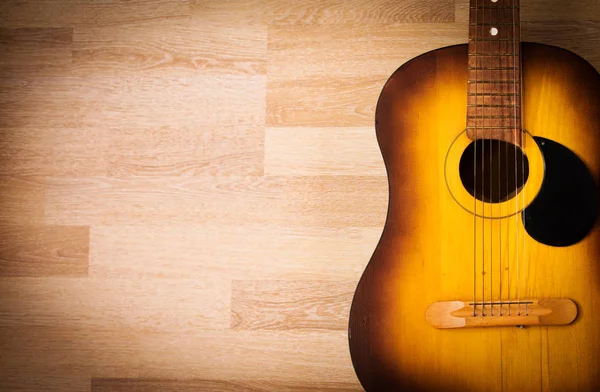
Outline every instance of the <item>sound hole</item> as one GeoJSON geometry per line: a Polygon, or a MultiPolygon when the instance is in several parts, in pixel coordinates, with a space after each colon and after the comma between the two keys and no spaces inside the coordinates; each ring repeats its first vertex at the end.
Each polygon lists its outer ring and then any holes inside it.
{"type": "Polygon", "coordinates": [[[486,139],[480,139],[470,144],[464,151],[459,164],[459,171],[462,184],[469,193],[479,200],[490,203],[497,203],[506,201],[517,195],[526,182],[529,174],[529,164],[526,156],[519,147],[513,144],[498,140],[486,139]]]}

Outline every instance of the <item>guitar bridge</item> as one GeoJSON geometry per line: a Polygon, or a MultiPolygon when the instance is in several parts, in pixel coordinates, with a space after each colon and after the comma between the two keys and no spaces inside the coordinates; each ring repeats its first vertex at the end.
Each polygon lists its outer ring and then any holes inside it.
{"type": "Polygon", "coordinates": [[[567,325],[573,322],[577,315],[577,306],[571,299],[528,299],[520,301],[501,301],[479,302],[446,301],[433,303],[426,309],[426,319],[433,327],[442,329],[453,328],[491,327],[549,325],[567,325]]]}

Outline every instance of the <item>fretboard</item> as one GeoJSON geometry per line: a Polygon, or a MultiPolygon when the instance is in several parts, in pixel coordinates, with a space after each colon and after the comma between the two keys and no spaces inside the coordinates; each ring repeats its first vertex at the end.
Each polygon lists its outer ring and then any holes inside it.
{"type": "Polygon", "coordinates": [[[520,17],[519,0],[470,0],[468,95],[467,125],[468,135],[472,140],[481,139],[497,139],[520,144],[521,117],[520,76],[520,17]]]}

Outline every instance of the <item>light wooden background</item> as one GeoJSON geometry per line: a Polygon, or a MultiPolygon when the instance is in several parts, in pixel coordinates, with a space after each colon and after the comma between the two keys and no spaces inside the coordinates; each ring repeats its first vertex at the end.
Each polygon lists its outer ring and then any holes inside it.
{"type": "MultiPolygon", "coordinates": [[[[381,232],[387,206],[387,184],[373,129],[374,109],[381,87],[397,66],[422,52],[467,40],[467,1],[437,0],[254,0],[129,0],[2,0],[0,10],[0,390],[127,391],[249,391],[360,390],[347,349],[346,324],[352,293],[381,232]]],[[[600,3],[594,0],[523,0],[524,39],[556,44],[573,50],[600,68],[600,3]]]]}

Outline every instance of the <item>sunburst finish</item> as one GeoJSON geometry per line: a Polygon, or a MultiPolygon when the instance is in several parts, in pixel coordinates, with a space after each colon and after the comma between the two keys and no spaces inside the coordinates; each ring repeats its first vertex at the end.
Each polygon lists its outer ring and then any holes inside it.
{"type": "MultiPolygon", "coordinates": [[[[472,299],[474,295],[473,215],[459,205],[448,190],[443,164],[452,141],[466,128],[467,88],[467,45],[460,45],[427,53],[403,65],[385,85],[378,104],[376,118],[377,137],[387,169],[390,196],[387,220],[381,239],[359,283],[352,306],[349,327],[349,339],[352,358],[358,376],[367,391],[599,391],[600,385],[600,231],[593,229],[583,240],[572,246],[554,247],[541,244],[528,236],[519,217],[486,221],[488,232],[505,234],[505,238],[490,237],[491,249],[501,249],[503,241],[519,239],[522,265],[507,256],[511,251],[505,247],[505,256],[497,256],[498,273],[484,276],[490,281],[487,287],[476,288],[478,297],[497,298],[502,287],[504,297],[569,298],[577,304],[578,316],[574,322],[565,326],[541,326],[443,330],[430,326],[425,317],[426,308],[434,302],[472,299]]],[[[522,126],[532,135],[551,139],[569,148],[582,159],[598,183],[600,172],[600,76],[586,61],[570,52],[550,46],[522,43],[522,126]]],[[[531,175],[543,175],[543,165],[533,165],[531,175]]],[[[496,257],[493,250],[487,256],[496,257]]]]}

